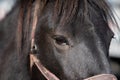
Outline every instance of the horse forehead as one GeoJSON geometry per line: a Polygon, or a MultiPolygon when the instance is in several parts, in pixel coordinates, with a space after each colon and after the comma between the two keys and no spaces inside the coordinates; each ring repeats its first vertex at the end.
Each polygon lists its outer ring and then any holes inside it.
{"type": "Polygon", "coordinates": [[[67,25],[67,23],[62,25],[63,24],[58,24],[60,25],[56,26],[55,31],[55,33],[60,34],[74,34],[72,33],[76,34],[80,34],[81,32],[84,33],[86,31],[94,30],[95,28],[94,27],[96,26],[93,26],[92,22],[87,19],[85,20],[82,22],[81,22],[78,20],[74,20],[73,22],[69,22],[67,25]]]}

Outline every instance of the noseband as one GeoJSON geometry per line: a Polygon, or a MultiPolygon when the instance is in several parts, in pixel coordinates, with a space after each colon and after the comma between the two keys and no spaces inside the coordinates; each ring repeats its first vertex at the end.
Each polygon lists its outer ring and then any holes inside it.
{"type": "MultiPolygon", "coordinates": [[[[30,64],[32,70],[33,63],[34,64],[35,64],[44,77],[48,80],[61,80],[59,78],[55,76],[55,75],[42,65],[40,61],[34,54],[30,54],[31,66],[30,64]]],[[[92,77],[86,78],[88,79],[82,79],[85,80],[117,80],[117,79],[114,75],[110,74],[99,74],[101,75],[97,75],[92,77]]]]}
{"type": "MultiPolygon", "coordinates": [[[[35,32],[38,20],[38,11],[40,7],[40,0],[35,0],[35,4],[33,16],[33,24],[32,22],[33,26],[32,24],[31,38],[31,46],[30,61],[30,71],[32,71],[33,64],[34,66],[35,64],[38,69],[47,80],[61,80],[59,78],[55,76],[55,75],[42,65],[40,61],[34,53],[34,51],[37,47],[35,44],[35,38],[34,40],[35,34],[35,32]]],[[[102,74],[98,75],[85,79],[83,80],[117,80],[117,79],[114,75],[110,74],[102,74]]]]}

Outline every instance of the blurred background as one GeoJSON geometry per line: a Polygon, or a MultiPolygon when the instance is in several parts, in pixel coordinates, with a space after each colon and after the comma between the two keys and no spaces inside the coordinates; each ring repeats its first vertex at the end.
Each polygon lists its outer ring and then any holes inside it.
{"type": "MultiPolygon", "coordinates": [[[[111,59],[109,60],[111,60],[111,64],[112,66],[113,72],[118,78],[118,80],[120,80],[120,39],[115,39],[117,38],[116,37],[114,38],[113,38],[111,43],[110,50],[110,55],[111,59]]],[[[114,13],[116,19],[119,26],[120,28],[120,0],[108,0],[111,4],[111,8],[114,13]]],[[[117,32],[115,36],[118,35],[119,37],[120,38],[120,34],[118,33],[117,32]]],[[[114,24],[114,26],[115,26],[115,25],[114,24]]]]}
{"type": "MultiPolygon", "coordinates": [[[[120,32],[117,32],[115,29],[114,32],[115,30],[115,35],[113,39],[112,40],[110,47],[110,57],[111,63],[110,61],[113,71],[113,72],[118,78],[118,80],[120,80],[120,32]]],[[[12,8],[17,0],[0,0],[0,22],[12,8]]],[[[120,0],[106,0],[110,3],[111,7],[111,8],[114,13],[114,14],[120,28],[120,0]]],[[[114,26],[116,26],[115,24],[114,26]]]]}
{"type": "Polygon", "coordinates": [[[2,20],[5,16],[12,8],[17,0],[0,0],[0,20],[2,20]]]}

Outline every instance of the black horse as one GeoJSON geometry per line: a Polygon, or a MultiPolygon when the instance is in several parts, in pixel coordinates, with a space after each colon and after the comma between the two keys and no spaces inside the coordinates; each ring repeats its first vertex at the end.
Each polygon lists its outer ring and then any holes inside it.
{"type": "Polygon", "coordinates": [[[37,17],[37,23],[35,33],[34,42],[36,46],[34,52],[45,67],[54,74],[61,80],[82,80],[89,77],[100,74],[107,74],[111,73],[111,71],[109,61],[109,47],[111,40],[113,36],[113,32],[109,29],[108,20],[112,20],[114,24],[114,17],[106,1],[107,0],[22,0],[17,2],[13,9],[0,23],[0,28],[2,29],[0,35],[0,45],[0,80],[43,80],[45,79],[38,70],[36,66],[34,64],[31,75],[29,65],[30,64],[29,57],[31,45],[31,40],[32,26],[34,23],[34,17],[37,17]],[[39,8],[35,10],[34,6],[36,5],[36,1],[40,2],[39,3],[39,8]],[[37,16],[33,16],[35,11],[37,12],[37,16]]]}

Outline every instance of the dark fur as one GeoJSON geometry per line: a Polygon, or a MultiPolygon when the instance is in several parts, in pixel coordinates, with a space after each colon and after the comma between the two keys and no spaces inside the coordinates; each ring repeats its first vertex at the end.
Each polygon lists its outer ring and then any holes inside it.
{"type": "MultiPolygon", "coordinates": [[[[106,73],[111,73],[111,71],[108,60],[109,60],[108,55],[109,57],[109,47],[111,39],[113,35],[112,31],[109,29],[108,24],[108,19],[113,19],[113,16],[111,11],[105,1],[106,0],[41,0],[40,2],[40,6],[37,26],[35,38],[35,42],[38,48],[36,52],[40,60],[44,66],[52,72],[59,78],[62,80],[81,80],[88,77],[99,74],[106,73]],[[64,39],[66,43],[65,46],[61,47],[61,45],[57,45],[57,48],[55,41],[57,36],[57,39],[62,37],[64,43],[64,39]],[[68,47],[70,48],[65,48],[68,47]]],[[[0,23],[0,27],[4,28],[2,34],[4,35],[0,40],[2,43],[0,51],[0,80],[31,80],[29,79],[36,80],[44,80],[43,75],[42,77],[35,66],[33,68],[32,76],[30,75],[29,70],[29,63],[30,45],[31,39],[30,41],[32,23],[34,8],[34,1],[28,0],[21,0],[20,4],[18,3],[17,7],[0,23]],[[18,20],[18,25],[17,23],[18,20]]]]}

